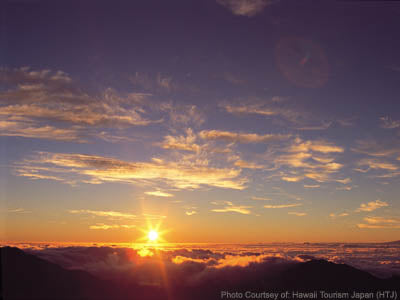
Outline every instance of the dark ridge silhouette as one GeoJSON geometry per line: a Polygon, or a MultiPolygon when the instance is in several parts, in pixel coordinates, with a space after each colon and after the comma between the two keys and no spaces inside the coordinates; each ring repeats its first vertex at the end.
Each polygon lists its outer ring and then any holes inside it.
{"type": "Polygon", "coordinates": [[[7,247],[1,248],[1,275],[2,289],[1,293],[4,300],[13,299],[93,299],[106,294],[107,291],[103,288],[104,285],[102,281],[84,271],[66,270],[59,266],[27,253],[17,248],[7,247]]]}
{"type": "Polygon", "coordinates": [[[369,289],[373,290],[391,286],[389,280],[381,279],[375,277],[369,273],[365,272],[344,264],[337,264],[323,260],[312,260],[294,266],[285,271],[282,277],[282,281],[285,286],[289,286],[292,288],[304,290],[312,290],[316,288],[328,290],[334,290],[338,288],[342,290],[362,290],[369,289]]]}
{"type": "Polygon", "coordinates": [[[399,245],[400,244],[400,240],[395,240],[397,241],[384,242],[381,244],[393,245],[391,244],[395,245],[399,245]]]}
{"type": "Polygon", "coordinates": [[[130,300],[134,299],[147,300],[161,300],[165,299],[184,300],[230,299],[221,297],[221,291],[242,292],[250,291],[255,292],[265,292],[299,291],[310,292],[323,290],[328,291],[348,292],[350,296],[354,292],[375,292],[379,290],[387,290],[396,291],[400,296],[400,277],[393,277],[389,279],[379,279],[368,273],[343,264],[337,264],[321,260],[313,260],[301,263],[290,262],[286,263],[276,263],[272,262],[253,263],[246,267],[226,267],[219,269],[211,268],[207,269],[203,264],[190,262],[179,266],[184,270],[170,274],[170,283],[168,288],[160,286],[143,286],[132,280],[102,280],[85,271],[69,270],[25,252],[17,248],[5,247],[1,249],[1,294],[5,300],[73,299],[86,300],[106,299],[115,300],[130,300]],[[189,273],[200,269],[207,270],[202,280],[188,284],[183,280],[189,273]]]}

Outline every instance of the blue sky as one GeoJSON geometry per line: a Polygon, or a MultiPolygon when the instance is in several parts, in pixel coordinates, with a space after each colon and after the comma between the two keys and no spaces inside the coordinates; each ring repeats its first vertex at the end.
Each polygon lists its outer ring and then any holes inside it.
{"type": "Polygon", "coordinates": [[[2,212],[5,218],[2,240],[134,241],[141,237],[140,228],[151,222],[170,232],[165,239],[176,242],[247,242],[320,240],[375,241],[396,239],[400,227],[398,192],[400,169],[400,113],[398,101],[400,93],[400,44],[397,38],[399,9],[396,5],[340,1],[329,1],[319,4],[309,1],[226,0],[189,2],[180,0],[135,2],[77,1],[53,3],[49,1],[9,1],[4,4],[0,78],[0,151],[2,212]]]}

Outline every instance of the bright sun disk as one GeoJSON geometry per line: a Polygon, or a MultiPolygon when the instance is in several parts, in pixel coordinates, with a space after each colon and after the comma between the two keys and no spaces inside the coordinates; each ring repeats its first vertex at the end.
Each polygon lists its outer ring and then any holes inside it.
{"type": "Polygon", "coordinates": [[[148,239],[153,242],[157,240],[158,238],[158,233],[156,231],[152,230],[148,232],[148,239]]]}

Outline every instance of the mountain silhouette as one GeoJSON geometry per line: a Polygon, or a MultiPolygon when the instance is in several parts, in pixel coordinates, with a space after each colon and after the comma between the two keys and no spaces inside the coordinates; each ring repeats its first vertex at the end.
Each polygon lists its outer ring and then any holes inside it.
{"type": "Polygon", "coordinates": [[[396,277],[392,277],[391,279],[383,279],[377,278],[369,273],[344,264],[337,264],[323,260],[312,260],[294,266],[285,271],[282,277],[282,282],[284,286],[301,290],[314,290],[315,288],[327,290],[334,290],[338,289],[343,290],[376,290],[384,288],[393,288],[400,287],[400,278],[396,277]]]}
{"type": "Polygon", "coordinates": [[[66,270],[59,266],[27,253],[17,248],[7,247],[1,248],[1,273],[2,291],[3,299],[62,299],[93,299],[100,295],[104,295],[106,291],[103,287],[104,285],[102,281],[96,278],[87,272],[75,270],[66,270]]]}
{"type": "Polygon", "coordinates": [[[161,299],[187,300],[196,299],[200,300],[215,299],[221,299],[221,291],[227,290],[245,293],[247,291],[261,292],[266,291],[276,292],[287,291],[302,291],[309,292],[322,290],[327,291],[350,292],[375,292],[379,290],[396,290],[400,296],[400,277],[394,277],[387,279],[380,279],[368,273],[344,264],[337,264],[322,260],[313,260],[306,262],[288,264],[271,272],[271,266],[266,263],[255,264],[248,267],[228,267],[220,273],[214,273],[208,281],[202,281],[195,285],[190,286],[178,283],[167,288],[159,286],[143,286],[133,281],[109,280],[100,279],[85,271],[65,269],[55,264],[27,253],[17,248],[3,247],[1,251],[1,294],[5,300],[62,299],[97,300],[95,299],[126,300],[138,299],[145,300],[161,299]]]}

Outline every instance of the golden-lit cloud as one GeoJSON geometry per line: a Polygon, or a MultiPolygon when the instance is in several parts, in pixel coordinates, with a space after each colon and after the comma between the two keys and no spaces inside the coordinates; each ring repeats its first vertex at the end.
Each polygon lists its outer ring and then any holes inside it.
{"type": "MultiPolygon", "coordinates": [[[[24,67],[17,69],[0,68],[0,81],[8,88],[0,91],[0,122],[1,136],[19,136],[23,137],[78,142],[86,142],[88,137],[102,138],[100,128],[119,129],[134,126],[144,126],[154,123],[160,122],[160,119],[152,120],[145,117],[147,113],[142,101],[148,95],[137,93],[132,93],[122,96],[118,95],[116,91],[109,88],[98,94],[91,94],[79,88],[76,82],[64,72],[60,71],[42,70],[34,71],[24,67]]],[[[108,132],[109,139],[113,136],[108,132]]]]}
{"type": "Polygon", "coordinates": [[[198,211],[192,210],[191,211],[187,211],[184,213],[188,216],[191,216],[198,213],[196,212],[198,211]]]}
{"type": "Polygon", "coordinates": [[[280,178],[283,180],[289,182],[296,182],[300,181],[305,177],[301,176],[296,176],[292,177],[294,176],[290,177],[288,176],[284,176],[280,178]]]}
{"type": "Polygon", "coordinates": [[[62,177],[66,181],[73,179],[81,181],[91,179],[97,183],[102,182],[117,182],[136,183],[143,180],[150,181],[162,180],[171,185],[181,189],[190,188],[199,188],[204,185],[223,188],[238,189],[240,190],[245,188],[246,179],[239,177],[241,171],[237,169],[227,168],[217,168],[206,165],[180,162],[168,162],[161,159],[154,158],[151,162],[129,162],[112,158],[92,155],[39,152],[30,160],[25,160],[15,165],[18,176],[23,176],[31,174],[37,174],[51,176],[53,172],[57,173],[58,178],[62,177]]]}
{"type": "Polygon", "coordinates": [[[289,215],[293,215],[301,217],[299,216],[306,216],[307,214],[308,213],[300,212],[288,212],[289,215]]]}
{"type": "Polygon", "coordinates": [[[90,224],[89,229],[96,230],[100,230],[117,229],[131,229],[136,227],[136,225],[118,224],[111,224],[96,223],[95,225],[91,225],[90,224]]]}
{"type": "MultiPolygon", "coordinates": [[[[400,153],[400,146],[397,139],[386,141],[388,140],[375,140],[370,139],[366,140],[360,140],[356,141],[356,145],[350,149],[355,153],[367,154],[365,155],[376,157],[388,159],[391,157],[397,157],[400,153]]],[[[376,162],[380,160],[374,159],[376,162]]]]}
{"type": "Polygon", "coordinates": [[[339,213],[337,214],[333,213],[329,214],[330,217],[334,219],[338,217],[344,217],[349,216],[349,213],[343,212],[344,213],[339,213]]]}
{"type": "Polygon", "coordinates": [[[194,143],[196,142],[196,136],[191,128],[186,129],[186,136],[179,136],[175,137],[169,135],[164,137],[164,141],[160,144],[161,147],[165,149],[182,150],[188,151],[199,152],[201,148],[198,144],[194,143]]]}
{"type": "Polygon", "coordinates": [[[62,141],[74,142],[83,143],[87,141],[82,135],[81,129],[79,127],[65,128],[59,128],[52,126],[43,124],[43,125],[32,123],[34,122],[16,121],[0,121],[0,136],[16,136],[30,138],[44,139],[62,141]]]}
{"type": "Polygon", "coordinates": [[[398,169],[399,168],[395,165],[391,163],[384,161],[376,159],[370,158],[366,158],[361,160],[357,163],[359,166],[366,166],[371,169],[381,169],[385,170],[394,171],[398,169]]]}
{"type": "Polygon", "coordinates": [[[363,220],[367,223],[361,223],[356,225],[360,228],[373,229],[385,229],[396,228],[400,228],[400,219],[396,217],[387,217],[389,218],[381,217],[365,217],[363,220]]]}
{"type": "Polygon", "coordinates": [[[172,197],[175,195],[161,191],[147,191],[149,192],[145,192],[145,194],[158,197],[172,197]]]}
{"type": "Polygon", "coordinates": [[[225,206],[222,208],[213,209],[210,211],[215,212],[221,213],[232,212],[248,215],[252,212],[248,209],[253,207],[251,206],[247,206],[235,205],[231,202],[230,201],[226,201],[224,202],[225,206]]]}
{"type": "Polygon", "coordinates": [[[362,203],[360,206],[356,211],[361,212],[359,211],[369,212],[373,211],[382,207],[385,207],[389,206],[387,202],[382,201],[378,199],[379,200],[369,202],[365,204],[366,203],[362,203]]]}
{"type": "Polygon", "coordinates": [[[324,141],[319,140],[311,141],[304,141],[299,138],[297,138],[294,143],[290,146],[289,152],[304,152],[313,151],[322,153],[326,154],[327,153],[343,153],[344,149],[331,143],[324,141]]]}
{"type": "Polygon", "coordinates": [[[273,205],[264,205],[264,208],[278,209],[283,208],[288,208],[302,206],[302,204],[300,203],[295,203],[293,204],[289,204],[273,205]]]}
{"type": "Polygon", "coordinates": [[[335,181],[333,174],[338,172],[343,166],[343,165],[335,161],[335,157],[332,155],[343,153],[344,149],[332,143],[320,140],[309,141],[305,141],[298,137],[297,137],[286,147],[284,147],[280,150],[281,154],[273,155],[266,158],[274,161],[276,167],[288,167],[290,172],[282,172],[281,179],[288,182],[298,182],[306,178],[319,182],[335,181]]]}
{"type": "Polygon", "coordinates": [[[100,217],[114,218],[121,219],[136,219],[137,217],[136,215],[128,213],[124,213],[115,211],[106,211],[86,210],[69,210],[68,212],[72,214],[81,214],[92,215],[100,217]]]}
{"type": "Polygon", "coordinates": [[[351,178],[346,178],[342,179],[338,179],[335,181],[343,184],[348,184],[352,181],[351,178]]]}
{"type": "Polygon", "coordinates": [[[199,133],[199,135],[202,139],[209,140],[222,140],[227,142],[248,143],[264,143],[266,142],[283,140],[290,138],[290,135],[276,134],[267,134],[261,135],[254,133],[240,133],[227,131],[215,130],[204,130],[199,133]]]}
{"type": "Polygon", "coordinates": [[[302,186],[305,188],[310,188],[310,189],[314,188],[318,188],[321,186],[319,185],[306,185],[306,184],[302,186]]]}
{"type": "Polygon", "coordinates": [[[234,165],[241,168],[248,169],[260,169],[264,168],[264,166],[251,162],[249,162],[241,160],[236,160],[238,161],[235,161],[234,165]]]}
{"type": "Polygon", "coordinates": [[[273,199],[265,197],[260,197],[252,196],[251,199],[253,200],[268,201],[269,201],[273,199]]]}

